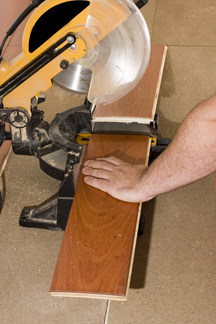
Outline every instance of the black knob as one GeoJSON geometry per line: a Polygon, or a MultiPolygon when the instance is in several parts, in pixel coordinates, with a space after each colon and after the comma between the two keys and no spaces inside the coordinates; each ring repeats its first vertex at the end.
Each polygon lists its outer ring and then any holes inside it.
{"type": "Polygon", "coordinates": [[[62,60],[60,64],[60,67],[65,70],[66,69],[68,68],[69,64],[70,63],[66,60],[62,60]]]}

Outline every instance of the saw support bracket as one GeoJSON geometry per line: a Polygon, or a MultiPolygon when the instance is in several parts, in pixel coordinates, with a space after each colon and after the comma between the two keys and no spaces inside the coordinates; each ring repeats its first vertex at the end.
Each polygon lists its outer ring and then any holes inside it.
{"type": "Polygon", "coordinates": [[[47,229],[54,230],[65,230],[69,214],[73,200],[75,192],[74,175],[74,164],[79,163],[80,156],[72,152],[68,152],[66,165],[65,169],[64,180],[61,182],[59,192],[50,200],[45,202],[39,206],[35,207],[27,207],[22,210],[19,221],[19,225],[23,227],[31,227],[47,229]]]}

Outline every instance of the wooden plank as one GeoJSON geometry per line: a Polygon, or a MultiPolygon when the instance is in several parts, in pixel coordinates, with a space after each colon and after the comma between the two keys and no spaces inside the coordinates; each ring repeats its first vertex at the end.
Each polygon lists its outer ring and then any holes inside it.
{"type": "MultiPolygon", "coordinates": [[[[78,184],[75,197],[59,254],[50,290],[51,295],[60,296],[102,298],[108,299],[123,300],[127,299],[127,294],[130,281],[131,270],[139,220],[140,208],[140,204],[123,202],[114,198],[103,192],[85,184],[81,175],[78,184]]],[[[147,164],[149,151],[150,141],[148,137],[141,135],[92,135],[85,158],[86,159],[112,155],[131,163],[143,163],[147,164]]]]}
{"type": "Polygon", "coordinates": [[[151,55],[149,64],[147,69],[143,77],[136,87],[129,93],[125,96],[119,100],[111,104],[105,106],[99,105],[96,109],[93,116],[93,122],[136,122],[148,124],[153,121],[155,113],[159,92],[163,70],[166,56],[167,48],[164,44],[152,44],[151,55]]]}
{"type": "Polygon", "coordinates": [[[11,141],[7,141],[3,143],[0,149],[0,176],[1,176],[4,170],[4,168],[6,164],[11,148],[11,141]]]}
{"type": "MultiPolygon", "coordinates": [[[[83,180],[83,175],[81,175],[77,188],[75,197],[57,262],[50,290],[51,295],[58,296],[101,298],[119,300],[126,300],[129,286],[139,219],[140,205],[123,202],[119,201],[100,191],[86,185],[83,180]]],[[[153,45],[151,59],[147,72],[139,85],[125,97],[109,106],[99,106],[95,112],[93,121],[100,122],[133,122],[148,123],[153,120],[160,86],[166,53],[166,45],[153,45]]],[[[131,163],[143,163],[147,164],[150,145],[150,139],[142,135],[93,135],[90,141],[87,152],[86,159],[112,155],[131,163]]]]}

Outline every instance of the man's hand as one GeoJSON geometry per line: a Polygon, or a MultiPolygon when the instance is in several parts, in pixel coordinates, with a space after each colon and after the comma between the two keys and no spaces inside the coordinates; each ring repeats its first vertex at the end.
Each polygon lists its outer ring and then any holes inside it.
{"type": "Polygon", "coordinates": [[[84,180],[87,184],[92,186],[105,192],[116,198],[124,201],[133,202],[140,202],[149,199],[145,199],[145,191],[142,185],[141,180],[144,173],[147,168],[143,165],[134,165],[126,163],[114,157],[109,157],[107,158],[99,158],[95,160],[89,160],[84,163],[84,167],[82,172],[85,176],[84,180]]]}

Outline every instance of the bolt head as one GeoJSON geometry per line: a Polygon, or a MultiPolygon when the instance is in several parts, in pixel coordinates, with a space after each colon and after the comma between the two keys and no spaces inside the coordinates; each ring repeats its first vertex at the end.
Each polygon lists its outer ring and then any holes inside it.
{"type": "Polygon", "coordinates": [[[73,44],[75,41],[74,37],[72,36],[68,36],[67,38],[67,42],[73,44]]]}
{"type": "Polygon", "coordinates": [[[75,50],[76,50],[77,46],[74,44],[70,46],[70,49],[75,50]]]}
{"type": "Polygon", "coordinates": [[[60,67],[65,70],[66,69],[68,68],[69,64],[70,63],[66,60],[62,60],[60,64],[60,67]]]}

